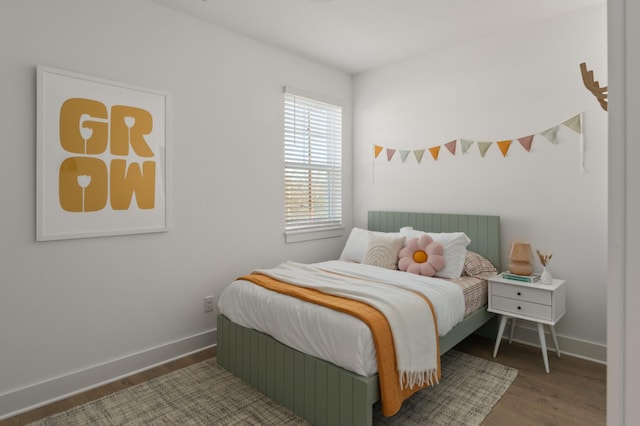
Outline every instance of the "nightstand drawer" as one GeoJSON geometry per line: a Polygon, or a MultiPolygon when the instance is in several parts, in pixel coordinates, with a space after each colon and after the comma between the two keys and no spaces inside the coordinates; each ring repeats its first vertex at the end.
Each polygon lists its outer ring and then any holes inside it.
{"type": "Polygon", "coordinates": [[[492,296],[498,296],[546,305],[551,305],[552,296],[551,292],[543,290],[521,286],[517,286],[506,284],[496,283],[492,283],[491,288],[491,292],[492,296]]]}
{"type": "Polygon", "coordinates": [[[492,308],[499,311],[508,312],[525,316],[551,321],[552,319],[552,309],[550,305],[546,305],[508,298],[493,295],[492,298],[492,308]]]}

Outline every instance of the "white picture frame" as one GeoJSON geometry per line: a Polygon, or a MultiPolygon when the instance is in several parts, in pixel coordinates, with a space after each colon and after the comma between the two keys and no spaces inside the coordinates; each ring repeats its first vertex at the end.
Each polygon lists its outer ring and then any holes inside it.
{"type": "Polygon", "coordinates": [[[159,232],[167,232],[167,119],[168,95],[163,92],[39,65],[37,71],[36,234],[36,241],[42,241],[159,232]]]}

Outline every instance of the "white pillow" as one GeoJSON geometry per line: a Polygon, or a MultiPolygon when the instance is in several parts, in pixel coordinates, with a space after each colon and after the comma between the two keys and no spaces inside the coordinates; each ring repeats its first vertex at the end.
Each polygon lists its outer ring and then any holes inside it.
{"type": "Polygon", "coordinates": [[[434,241],[443,245],[444,249],[445,264],[444,268],[437,272],[435,276],[446,278],[459,278],[462,273],[467,252],[466,248],[471,242],[470,238],[463,232],[441,233],[434,233],[415,230],[411,227],[405,227],[400,229],[400,234],[405,236],[407,240],[413,238],[419,237],[425,234],[429,235],[434,241]]]}
{"type": "Polygon", "coordinates": [[[387,269],[398,270],[398,254],[405,242],[405,237],[383,236],[374,234],[373,232],[369,232],[369,242],[367,250],[362,259],[362,263],[382,267],[387,269]]]}
{"type": "Polygon", "coordinates": [[[399,232],[388,233],[375,231],[369,231],[358,227],[354,227],[351,232],[340,256],[339,260],[361,263],[364,256],[368,248],[369,242],[369,233],[381,236],[390,236],[397,237],[401,236],[399,232]]]}

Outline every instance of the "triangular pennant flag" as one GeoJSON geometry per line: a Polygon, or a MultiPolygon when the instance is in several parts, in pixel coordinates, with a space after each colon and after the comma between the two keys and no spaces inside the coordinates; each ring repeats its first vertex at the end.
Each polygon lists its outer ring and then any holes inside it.
{"type": "Polygon", "coordinates": [[[440,147],[441,146],[437,146],[429,148],[429,150],[434,160],[437,160],[438,158],[440,147]]]}
{"type": "Polygon", "coordinates": [[[573,117],[565,121],[563,124],[580,134],[582,133],[581,130],[581,114],[578,114],[573,117]]]}
{"type": "Polygon", "coordinates": [[[462,149],[463,154],[467,152],[467,151],[473,143],[473,141],[464,139],[460,139],[460,141],[462,149]]]}
{"type": "Polygon", "coordinates": [[[557,144],[557,138],[558,126],[554,126],[554,127],[548,129],[541,132],[539,133],[549,140],[552,144],[557,144]]]}
{"type": "Polygon", "coordinates": [[[414,150],[413,152],[418,163],[421,163],[422,158],[425,151],[426,150],[423,149],[419,150],[414,150]]]}
{"type": "Polygon", "coordinates": [[[453,140],[453,141],[446,143],[445,146],[449,151],[452,155],[455,155],[456,149],[456,141],[458,140],[453,140]]]}
{"type": "Polygon", "coordinates": [[[391,160],[394,155],[396,151],[397,150],[388,148],[386,149],[387,157],[388,161],[392,161],[391,160]]]}
{"type": "Polygon", "coordinates": [[[482,158],[483,157],[484,157],[486,153],[490,146],[491,146],[492,142],[477,142],[478,147],[482,158]]]}
{"type": "Polygon", "coordinates": [[[377,158],[383,149],[383,147],[378,145],[374,145],[374,157],[377,158]]]}
{"type": "Polygon", "coordinates": [[[399,150],[402,162],[406,162],[405,161],[408,155],[411,151],[407,150],[399,150]]]}
{"type": "Polygon", "coordinates": [[[512,140],[504,140],[502,141],[498,141],[497,144],[504,158],[505,156],[506,158],[507,153],[512,142],[512,140]]]}
{"type": "Polygon", "coordinates": [[[518,140],[522,147],[528,152],[530,152],[531,147],[534,136],[535,135],[529,135],[531,136],[521,137],[523,138],[518,138],[518,140]]]}

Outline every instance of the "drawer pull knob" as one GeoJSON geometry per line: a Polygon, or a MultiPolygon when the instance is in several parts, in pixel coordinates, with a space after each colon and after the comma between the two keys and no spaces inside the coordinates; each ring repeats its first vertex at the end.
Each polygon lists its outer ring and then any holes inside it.
{"type": "Polygon", "coordinates": [[[518,306],[517,309],[520,310],[522,309],[521,306],[518,306]]]}
{"type": "Polygon", "coordinates": [[[517,292],[517,295],[520,296],[522,295],[521,292],[517,292]]]}

